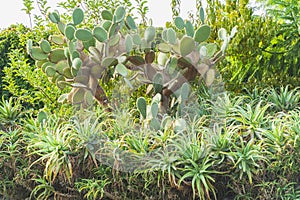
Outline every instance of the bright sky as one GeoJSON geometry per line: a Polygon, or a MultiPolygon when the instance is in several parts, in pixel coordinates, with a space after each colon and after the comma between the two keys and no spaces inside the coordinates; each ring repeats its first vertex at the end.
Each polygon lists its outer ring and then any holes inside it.
{"type": "MultiPolygon", "coordinates": [[[[7,28],[12,24],[21,23],[29,27],[29,18],[24,11],[20,9],[24,8],[22,0],[7,0],[0,8],[0,29],[7,28]]],[[[148,0],[149,10],[147,17],[153,19],[153,26],[163,26],[166,22],[171,20],[171,9],[170,4],[171,0],[148,0]]],[[[196,6],[195,0],[186,0],[181,2],[181,12],[180,17],[187,18],[189,11],[196,13],[195,8],[195,4],[196,6]]],[[[52,10],[56,9],[57,2],[61,2],[63,0],[48,0],[48,3],[52,10]]],[[[35,9],[34,12],[36,14],[38,13],[38,9],[35,9]]]]}

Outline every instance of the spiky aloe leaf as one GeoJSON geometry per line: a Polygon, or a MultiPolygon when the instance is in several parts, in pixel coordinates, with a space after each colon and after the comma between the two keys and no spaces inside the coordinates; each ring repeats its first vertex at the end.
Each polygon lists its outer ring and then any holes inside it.
{"type": "Polygon", "coordinates": [[[215,70],[213,69],[209,69],[206,74],[206,76],[205,81],[207,86],[210,86],[213,82],[215,78],[215,70]]]}
{"type": "Polygon", "coordinates": [[[49,41],[50,41],[58,45],[63,45],[65,43],[64,36],[62,35],[50,35],[49,37],[49,41]]]}
{"type": "Polygon", "coordinates": [[[156,30],[155,27],[151,26],[150,26],[146,28],[145,32],[144,37],[147,43],[152,42],[155,38],[156,34],[156,30]]]}
{"type": "Polygon", "coordinates": [[[126,11],[124,7],[122,6],[118,6],[120,7],[117,7],[114,13],[114,14],[116,18],[116,22],[118,23],[122,21],[125,17],[126,11]]]}
{"type": "Polygon", "coordinates": [[[182,57],[186,56],[192,52],[195,48],[195,42],[192,38],[188,36],[185,36],[181,39],[180,44],[180,53],[182,57]]]}
{"type": "Polygon", "coordinates": [[[41,48],[37,47],[33,47],[31,50],[31,54],[30,54],[33,59],[38,60],[44,60],[48,58],[48,54],[44,53],[44,52],[41,48]]]}
{"type": "Polygon", "coordinates": [[[189,36],[193,38],[194,36],[194,28],[193,24],[189,21],[186,21],[185,29],[187,36],[189,36]]]}
{"type": "Polygon", "coordinates": [[[176,44],[176,33],[173,28],[168,28],[167,31],[167,38],[169,43],[172,44],[176,44]]]}
{"type": "Polygon", "coordinates": [[[122,76],[125,77],[128,75],[128,69],[125,67],[126,66],[120,63],[118,64],[117,65],[115,69],[116,72],[122,76]]]}
{"type": "Polygon", "coordinates": [[[66,39],[73,40],[74,39],[75,29],[76,28],[72,25],[67,25],[64,32],[66,37],[68,38],[66,39]]]}
{"type": "Polygon", "coordinates": [[[83,21],[84,17],[84,13],[82,9],[78,7],[76,8],[75,8],[72,15],[73,23],[75,26],[79,24],[83,21]]]}
{"type": "Polygon", "coordinates": [[[50,43],[46,40],[42,40],[40,43],[40,47],[44,53],[50,53],[51,49],[50,43]]]}
{"type": "Polygon", "coordinates": [[[133,18],[129,15],[128,15],[125,20],[126,24],[126,26],[130,29],[137,29],[136,23],[135,22],[133,18]]]}
{"type": "Polygon", "coordinates": [[[140,97],[137,99],[136,106],[137,104],[137,108],[144,120],[145,118],[146,120],[147,114],[147,105],[146,101],[144,97],[140,97]]]}
{"type": "Polygon", "coordinates": [[[64,51],[64,49],[60,48],[56,48],[58,49],[53,49],[49,54],[48,58],[50,62],[55,63],[57,63],[62,60],[65,60],[66,58],[64,51]]]}
{"type": "Polygon", "coordinates": [[[105,42],[107,40],[108,36],[107,32],[104,28],[100,27],[96,27],[95,29],[94,27],[93,33],[94,37],[100,42],[105,42]]]}
{"type": "Polygon", "coordinates": [[[75,37],[79,40],[84,41],[88,41],[92,39],[93,39],[93,35],[90,30],[81,28],[81,29],[76,30],[75,33],[75,37]]]}
{"type": "Polygon", "coordinates": [[[208,39],[210,35],[211,29],[208,25],[204,24],[205,25],[200,26],[198,30],[196,32],[194,37],[195,41],[200,43],[208,39]]]}
{"type": "Polygon", "coordinates": [[[101,15],[102,19],[112,21],[113,17],[112,13],[111,12],[107,10],[103,10],[101,13],[101,15]]]}
{"type": "Polygon", "coordinates": [[[181,17],[177,16],[174,21],[176,27],[180,30],[184,29],[185,27],[185,23],[183,19],[181,17]]]}
{"type": "Polygon", "coordinates": [[[49,18],[51,22],[56,23],[60,22],[60,16],[58,12],[59,11],[56,11],[48,13],[48,18],[49,18]]]}

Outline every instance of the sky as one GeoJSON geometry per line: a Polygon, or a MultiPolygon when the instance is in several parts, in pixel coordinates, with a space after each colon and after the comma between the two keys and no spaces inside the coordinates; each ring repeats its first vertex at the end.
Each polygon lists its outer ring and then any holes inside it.
{"type": "MultiPolygon", "coordinates": [[[[7,0],[0,8],[0,30],[8,27],[12,24],[19,24],[21,23],[29,27],[30,23],[28,15],[21,9],[24,8],[22,0],[7,0]]],[[[148,0],[149,12],[146,16],[153,21],[153,26],[164,26],[166,21],[171,21],[171,9],[170,4],[171,0],[148,0]]],[[[181,2],[181,11],[180,16],[185,19],[188,15],[188,11],[193,12],[191,13],[196,13],[195,8],[195,0],[186,0],[181,2]]],[[[48,0],[48,4],[51,8],[49,11],[57,9],[57,2],[61,2],[63,0],[48,0]]],[[[34,14],[38,14],[37,5],[33,12],[34,14]]]]}

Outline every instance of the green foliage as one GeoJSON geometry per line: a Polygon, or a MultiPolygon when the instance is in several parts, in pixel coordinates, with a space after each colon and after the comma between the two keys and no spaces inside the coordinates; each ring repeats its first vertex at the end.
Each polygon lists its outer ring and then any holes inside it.
{"type": "MultiPolygon", "coordinates": [[[[233,45],[228,46],[227,56],[222,64],[218,67],[226,83],[227,89],[233,90],[239,92],[245,87],[251,89],[258,85],[264,87],[268,85],[272,85],[276,87],[280,81],[283,85],[290,84],[297,87],[299,82],[297,80],[299,76],[298,67],[298,52],[297,43],[299,36],[295,27],[296,21],[290,22],[282,18],[290,18],[291,10],[296,9],[298,5],[296,1],[288,3],[283,3],[286,1],[277,1],[282,3],[281,18],[277,15],[274,19],[271,15],[259,15],[255,13],[255,7],[248,6],[249,1],[233,1],[235,2],[226,1],[224,4],[217,0],[208,1],[208,5],[215,5],[206,7],[207,18],[205,22],[213,28],[211,38],[216,39],[218,38],[216,29],[223,27],[230,29],[237,26],[239,31],[232,41],[233,45]]],[[[274,1],[272,5],[278,5],[274,1]]],[[[297,19],[297,13],[294,18],[297,19]]],[[[268,10],[268,7],[263,8],[268,10]]]]}
{"type": "MultiPolygon", "coordinates": [[[[52,82],[56,84],[60,89],[71,87],[71,91],[67,94],[62,95],[72,104],[78,104],[83,107],[87,107],[93,104],[93,98],[104,106],[109,106],[108,99],[105,92],[99,82],[99,78],[112,69],[118,74],[123,76],[125,83],[133,90],[133,82],[137,80],[143,84],[152,84],[154,95],[158,93],[164,93],[164,98],[161,98],[161,106],[160,110],[164,112],[168,111],[171,95],[175,93],[183,84],[194,80],[198,77],[204,77],[207,85],[211,85],[215,78],[215,70],[214,66],[222,59],[230,39],[236,33],[233,30],[230,36],[224,36],[222,49],[216,54],[217,46],[212,43],[202,43],[209,38],[211,29],[208,25],[202,25],[196,32],[195,37],[183,36],[183,37],[172,28],[165,28],[162,32],[162,39],[157,32],[160,31],[151,25],[145,28],[143,34],[138,30],[133,18],[126,16],[126,10],[124,6],[119,6],[113,11],[106,10],[102,11],[101,16],[108,21],[112,20],[109,27],[105,27],[104,24],[93,28],[92,30],[81,25],[84,20],[84,14],[81,8],[74,9],[72,15],[72,24],[66,25],[55,11],[49,14],[51,21],[57,24],[58,29],[65,27],[61,35],[53,35],[49,37],[49,42],[43,40],[38,47],[33,45],[31,40],[28,41],[27,49],[32,58],[40,62],[42,69],[52,82]],[[164,39],[164,42],[156,46],[156,40],[164,39]],[[50,42],[60,46],[56,48],[49,46],[50,42]],[[168,68],[168,70],[163,70],[159,68],[168,68]],[[181,81],[177,81],[180,76],[181,81]],[[157,63],[160,67],[156,67],[157,63]]],[[[186,27],[183,20],[181,20],[181,28],[186,27]]],[[[178,19],[174,23],[178,25],[178,19]]]]}
{"type": "Polygon", "coordinates": [[[75,185],[78,189],[79,192],[83,192],[85,193],[84,198],[89,200],[98,199],[102,199],[104,195],[104,187],[109,183],[108,180],[101,180],[87,179],[83,179],[75,183],[75,185]]]}

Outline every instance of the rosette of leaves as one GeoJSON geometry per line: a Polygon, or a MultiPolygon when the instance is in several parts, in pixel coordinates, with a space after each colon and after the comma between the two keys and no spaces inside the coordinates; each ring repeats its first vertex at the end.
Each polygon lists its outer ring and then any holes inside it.
{"type": "Polygon", "coordinates": [[[63,96],[58,100],[62,101],[66,99],[72,103],[87,106],[92,104],[94,99],[104,106],[108,106],[109,102],[105,92],[99,82],[99,80],[107,70],[113,68],[116,74],[121,76],[130,87],[132,87],[131,81],[136,80],[151,86],[154,94],[160,93],[162,97],[160,104],[160,110],[164,111],[168,110],[172,93],[173,94],[181,88],[183,84],[198,79],[204,79],[208,86],[212,84],[215,76],[215,65],[224,57],[224,53],[229,41],[227,33],[221,32],[228,38],[224,38],[224,44],[221,50],[217,52],[218,46],[213,43],[204,42],[209,38],[211,29],[208,25],[204,24],[197,28],[194,27],[190,21],[185,21],[179,17],[174,20],[175,28],[166,28],[159,34],[155,27],[151,26],[146,27],[145,30],[140,30],[136,24],[133,17],[126,13],[125,7],[119,6],[113,12],[108,10],[103,10],[101,14],[102,20],[100,24],[91,29],[84,27],[84,13],[82,9],[78,7],[73,11],[72,18],[72,22],[66,23],[62,22],[58,12],[53,12],[48,15],[50,20],[57,25],[60,34],[50,36],[48,40],[41,41],[38,46],[33,46],[32,41],[28,41],[28,52],[36,61],[36,65],[42,69],[53,83],[57,84],[59,88],[71,87],[71,91],[63,96]],[[177,30],[181,31],[184,30],[184,35],[177,33],[177,30]],[[53,48],[54,44],[60,48],[53,48]]]}

